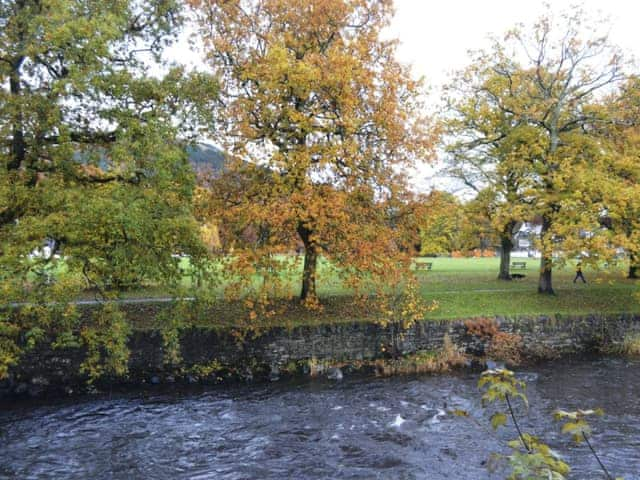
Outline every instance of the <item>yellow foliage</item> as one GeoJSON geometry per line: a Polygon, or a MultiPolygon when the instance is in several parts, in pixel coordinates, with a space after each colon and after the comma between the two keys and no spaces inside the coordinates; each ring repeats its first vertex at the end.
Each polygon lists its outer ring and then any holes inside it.
{"type": "Polygon", "coordinates": [[[191,0],[201,22],[207,55],[221,82],[221,95],[226,107],[220,118],[225,124],[213,131],[217,141],[234,156],[223,175],[207,183],[211,190],[198,201],[204,218],[218,221],[221,249],[225,254],[233,250],[233,258],[225,257],[225,269],[233,285],[226,290],[229,295],[249,290],[253,295],[272,298],[288,290],[283,273],[303,269],[301,298],[309,308],[317,308],[318,259],[322,256],[340,268],[345,286],[358,292],[373,284],[397,285],[409,264],[405,220],[408,196],[404,171],[417,159],[424,160],[432,155],[433,133],[421,107],[421,83],[413,80],[409,69],[395,60],[395,42],[380,41],[380,33],[388,25],[392,12],[391,0],[259,0],[245,3],[191,0]],[[283,253],[304,252],[304,257],[295,262],[283,260],[283,253]],[[254,274],[264,278],[260,286],[250,279],[254,274]]]}

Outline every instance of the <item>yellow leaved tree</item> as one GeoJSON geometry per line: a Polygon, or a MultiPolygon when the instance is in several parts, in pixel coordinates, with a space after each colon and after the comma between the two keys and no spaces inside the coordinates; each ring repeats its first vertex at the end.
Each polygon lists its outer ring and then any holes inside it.
{"type": "Polygon", "coordinates": [[[199,18],[208,61],[220,79],[223,109],[212,135],[236,159],[219,178],[210,181],[209,215],[219,219],[222,245],[225,251],[227,266],[238,282],[258,273],[268,278],[270,286],[282,279],[282,270],[300,268],[289,253],[297,250],[303,254],[300,299],[310,305],[317,302],[316,282],[320,257],[329,259],[348,286],[357,289],[365,283],[398,282],[409,261],[402,234],[402,214],[406,189],[405,168],[416,159],[429,157],[432,141],[427,121],[421,116],[420,83],[412,80],[408,68],[395,61],[396,41],[382,40],[380,33],[388,25],[393,12],[391,0],[232,0],[228,1],[196,0],[190,1],[199,18]]]}
{"type": "Polygon", "coordinates": [[[540,293],[553,294],[552,277],[554,258],[562,260],[587,251],[591,262],[598,254],[610,250],[611,240],[609,233],[601,228],[601,220],[607,204],[606,178],[611,165],[611,154],[598,136],[596,126],[609,121],[601,108],[604,96],[615,90],[625,77],[623,60],[619,49],[609,43],[602,24],[590,21],[580,8],[555,18],[551,15],[540,18],[530,27],[519,26],[508,32],[504,38],[496,39],[488,51],[478,53],[469,68],[458,75],[449,90],[448,107],[444,115],[445,143],[450,154],[454,173],[475,190],[492,189],[500,207],[494,211],[495,223],[508,249],[515,222],[539,219],[542,225],[538,246],[542,254],[538,289],[540,293]]]}

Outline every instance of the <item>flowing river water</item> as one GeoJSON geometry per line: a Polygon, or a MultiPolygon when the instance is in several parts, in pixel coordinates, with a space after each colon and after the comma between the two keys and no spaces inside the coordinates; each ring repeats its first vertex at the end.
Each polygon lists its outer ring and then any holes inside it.
{"type": "MultiPolygon", "coordinates": [[[[341,382],[318,381],[290,382],[171,392],[156,390],[143,393],[84,399],[46,405],[30,403],[3,406],[0,415],[0,479],[127,479],[261,479],[383,479],[468,480],[505,478],[504,472],[489,473],[485,462],[492,452],[505,452],[504,441],[516,437],[511,424],[496,435],[485,430],[490,413],[481,408],[477,386],[478,374],[466,372],[457,375],[383,378],[346,378],[341,382]],[[444,413],[452,409],[466,409],[478,422],[444,413]]],[[[640,480],[640,362],[620,359],[563,360],[518,372],[527,383],[531,409],[518,408],[524,430],[542,436],[573,468],[570,479],[604,479],[587,447],[571,445],[550,417],[553,409],[604,408],[606,415],[593,421],[593,443],[613,475],[630,480],[640,480]]]]}

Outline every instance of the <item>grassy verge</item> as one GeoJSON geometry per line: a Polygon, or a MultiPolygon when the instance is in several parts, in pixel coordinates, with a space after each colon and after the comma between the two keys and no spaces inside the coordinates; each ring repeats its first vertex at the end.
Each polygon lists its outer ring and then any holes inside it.
{"type": "MultiPolygon", "coordinates": [[[[432,270],[419,272],[420,292],[424,300],[436,302],[438,307],[427,315],[427,319],[442,320],[483,316],[504,316],[605,313],[640,312],[640,283],[626,279],[624,266],[584,270],[588,284],[572,283],[575,272],[572,265],[554,270],[554,284],[557,296],[537,295],[538,260],[522,259],[528,263],[526,269],[520,272],[525,277],[508,282],[497,280],[498,259],[492,258],[465,259],[431,258],[432,270]]],[[[371,321],[376,319],[369,305],[353,303],[350,292],[342,286],[336,274],[325,264],[319,278],[319,291],[324,307],[322,311],[308,311],[296,303],[283,301],[277,308],[278,313],[267,321],[262,322],[261,326],[290,326],[316,324],[335,324],[358,321],[371,321]]],[[[247,312],[242,305],[221,302],[198,323],[230,326],[246,320],[247,312]]],[[[159,287],[129,291],[126,296],[132,298],[166,296],[166,291],[159,287]]],[[[292,295],[297,291],[298,277],[292,274],[290,280],[292,295]]]]}
{"type": "Polygon", "coordinates": [[[614,313],[640,311],[639,283],[626,279],[623,266],[584,270],[588,283],[573,283],[575,272],[571,264],[554,272],[554,286],[557,296],[537,295],[538,260],[526,259],[528,269],[517,272],[525,274],[524,278],[507,282],[497,280],[498,260],[490,258],[476,259],[459,259],[439,258],[434,260],[432,271],[420,273],[421,294],[426,299],[434,299],[440,307],[429,314],[428,318],[447,319],[475,316],[553,314],[614,313]]]}

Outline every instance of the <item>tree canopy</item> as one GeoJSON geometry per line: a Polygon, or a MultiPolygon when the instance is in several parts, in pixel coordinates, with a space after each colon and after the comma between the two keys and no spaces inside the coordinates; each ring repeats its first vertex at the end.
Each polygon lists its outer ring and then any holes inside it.
{"type": "Polygon", "coordinates": [[[623,248],[628,253],[629,261],[628,278],[638,278],[638,263],[640,259],[640,103],[640,79],[636,76],[631,76],[624,84],[620,93],[611,97],[604,107],[609,122],[599,126],[598,131],[606,148],[611,155],[610,167],[603,179],[607,181],[605,225],[613,231],[612,244],[623,248]]]}
{"type": "Polygon", "coordinates": [[[451,193],[435,190],[421,200],[422,217],[420,221],[420,254],[429,256],[442,255],[450,255],[452,252],[466,250],[465,240],[464,236],[466,215],[461,201],[451,193]]]}
{"type": "Polygon", "coordinates": [[[607,171],[610,157],[604,150],[595,132],[595,126],[607,120],[596,105],[625,78],[624,63],[618,48],[610,44],[597,23],[588,22],[584,12],[578,9],[556,20],[550,16],[540,18],[529,30],[521,26],[512,30],[502,39],[497,39],[489,51],[479,53],[470,67],[458,77],[453,97],[454,113],[447,121],[452,133],[459,135],[449,146],[459,164],[458,173],[469,182],[479,181],[494,188],[510,212],[504,219],[505,233],[509,232],[514,213],[522,220],[542,218],[542,231],[539,245],[542,252],[539,293],[553,293],[551,278],[553,255],[562,252],[568,257],[584,250],[596,253],[607,246],[608,238],[600,234],[600,218],[605,208],[602,174],[607,171]]]}
{"type": "Polygon", "coordinates": [[[98,288],[113,280],[123,270],[130,270],[140,277],[163,275],[178,271],[170,254],[195,248],[189,208],[193,180],[176,120],[195,102],[206,103],[207,97],[200,96],[207,81],[203,76],[188,77],[180,68],[169,69],[163,77],[150,75],[151,66],[162,63],[162,49],[179,27],[181,16],[180,4],[172,1],[145,3],[126,1],[92,2],[26,0],[1,3],[0,80],[6,87],[0,94],[0,137],[2,141],[0,164],[0,242],[1,261],[13,264],[6,272],[15,280],[18,269],[27,275],[39,262],[26,263],[21,258],[51,239],[55,252],[65,255],[66,268],[83,272],[86,281],[98,288]]]}
{"type": "Polygon", "coordinates": [[[221,80],[221,96],[224,107],[223,123],[215,129],[216,139],[240,159],[213,191],[212,214],[237,225],[226,231],[241,231],[249,226],[260,235],[259,250],[234,249],[236,266],[254,266],[298,242],[305,253],[300,297],[304,300],[316,298],[315,282],[319,255],[332,259],[355,283],[357,279],[391,278],[392,265],[396,265],[402,249],[398,242],[397,200],[406,192],[403,170],[416,158],[428,157],[432,141],[420,108],[420,85],[394,57],[396,42],[381,39],[380,33],[389,23],[392,13],[391,0],[299,0],[217,1],[192,0],[201,20],[209,62],[221,80]]]}
{"type": "MultiPolygon", "coordinates": [[[[191,195],[194,179],[183,147],[198,122],[195,105],[206,105],[216,91],[208,75],[186,73],[182,68],[165,66],[162,51],[175,35],[182,20],[182,6],[174,0],[143,2],[124,0],[18,0],[0,2],[0,213],[0,298],[3,304],[18,300],[43,303],[73,298],[72,293],[88,287],[111,299],[126,284],[152,278],[177,283],[181,274],[175,253],[191,253],[196,259],[201,249],[191,210],[191,195]],[[49,283],[50,273],[55,271],[58,282],[49,283]],[[47,240],[51,249],[42,249],[47,240]]],[[[36,318],[34,324],[17,325],[18,319],[2,316],[3,332],[42,327],[47,321],[36,318]]]]}

